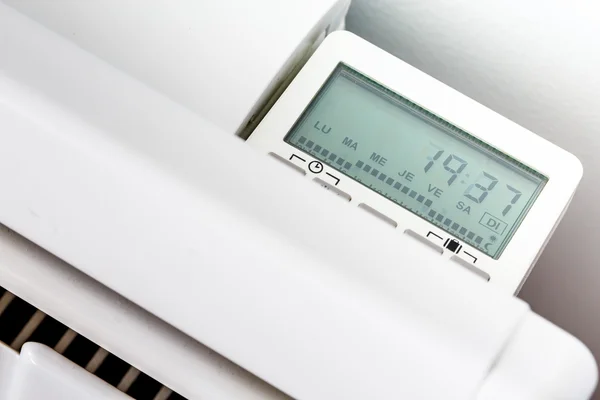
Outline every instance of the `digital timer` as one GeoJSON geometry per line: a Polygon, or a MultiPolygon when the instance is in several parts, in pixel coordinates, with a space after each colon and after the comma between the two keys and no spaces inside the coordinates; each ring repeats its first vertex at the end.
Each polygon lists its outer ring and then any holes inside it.
{"type": "Polygon", "coordinates": [[[480,141],[462,130],[357,72],[346,65],[340,63],[333,73],[286,137],[285,141],[350,177],[494,258],[498,257],[546,183],[547,178],[517,161],[480,141]]]}
{"type": "Polygon", "coordinates": [[[495,283],[515,291],[520,287],[566,209],[582,175],[581,165],[575,157],[350,33],[336,33],[328,37],[291,84],[248,140],[250,144],[281,159],[313,177],[322,185],[378,215],[405,233],[399,240],[417,240],[495,283]]]}

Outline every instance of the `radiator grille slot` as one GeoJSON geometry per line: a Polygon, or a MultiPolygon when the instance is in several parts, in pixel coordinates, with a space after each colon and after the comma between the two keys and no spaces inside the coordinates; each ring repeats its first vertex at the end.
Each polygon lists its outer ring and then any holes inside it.
{"type": "Polygon", "coordinates": [[[37,342],[52,348],[70,360],[111,385],[137,400],[187,400],[171,390],[149,376],[139,371],[124,361],[47,315],[0,286],[0,341],[8,345],[16,351],[20,351],[22,345],[27,342],[37,342]]]}

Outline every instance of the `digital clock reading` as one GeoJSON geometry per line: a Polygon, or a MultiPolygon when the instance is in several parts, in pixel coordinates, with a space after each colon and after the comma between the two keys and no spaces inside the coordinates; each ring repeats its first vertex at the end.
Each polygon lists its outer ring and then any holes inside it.
{"type": "Polygon", "coordinates": [[[495,259],[499,257],[542,190],[548,179],[544,176],[401,96],[343,64],[339,65],[285,138],[287,142],[453,235],[495,259]]]}

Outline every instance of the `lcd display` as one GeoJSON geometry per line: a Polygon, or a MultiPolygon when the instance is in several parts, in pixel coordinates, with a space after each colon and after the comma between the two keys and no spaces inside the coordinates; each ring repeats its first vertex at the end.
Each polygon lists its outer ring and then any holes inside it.
{"type": "Polygon", "coordinates": [[[340,64],[286,136],[285,141],[408,210],[492,257],[498,259],[546,183],[547,178],[398,94],[393,92],[344,64],[340,64]]]}

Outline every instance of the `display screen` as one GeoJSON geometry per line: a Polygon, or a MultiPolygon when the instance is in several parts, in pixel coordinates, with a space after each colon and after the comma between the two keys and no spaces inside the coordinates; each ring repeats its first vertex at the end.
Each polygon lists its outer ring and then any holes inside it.
{"type": "Polygon", "coordinates": [[[408,210],[492,257],[498,259],[546,183],[547,178],[519,162],[347,66],[340,64],[286,136],[285,141],[408,210]]]}

